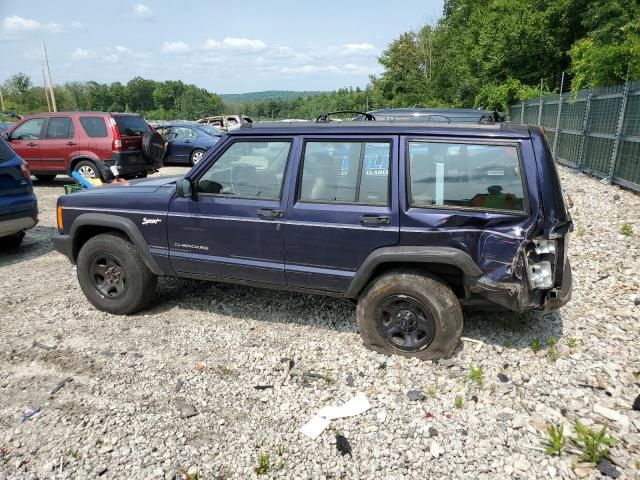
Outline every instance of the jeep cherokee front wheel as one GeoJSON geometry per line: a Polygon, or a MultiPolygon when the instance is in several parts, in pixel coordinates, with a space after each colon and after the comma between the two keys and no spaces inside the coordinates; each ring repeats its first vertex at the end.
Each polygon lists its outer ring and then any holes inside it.
{"type": "Polygon", "coordinates": [[[131,314],[143,309],[149,304],[155,295],[157,277],[149,271],[137,250],[125,237],[115,233],[107,233],[98,235],[90,239],[82,246],[77,259],[77,270],[79,283],[86,297],[94,306],[100,310],[119,315],[131,314]]]}
{"type": "Polygon", "coordinates": [[[381,353],[415,357],[425,360],[431,360],[449,356],[453,352],[461,337],[463,325],[463,315],[459,301],[450,288],[438,279],[425,273],[412,270],[399,270],[386,273],[377,278],[368,286],[358,302],[357,311],[357,321],[361,335],[366,346],[381,353]]]}

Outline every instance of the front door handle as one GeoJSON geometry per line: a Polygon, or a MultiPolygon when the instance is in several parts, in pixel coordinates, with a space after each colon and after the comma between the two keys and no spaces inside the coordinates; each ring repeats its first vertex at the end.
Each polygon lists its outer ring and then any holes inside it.
{"type": "Polygon", "coordinates": [[[361,215],[360,218],[360,223],[364,224],[375,225],[388,225],[392,222],[390,216],[382,215],[361,215]]]}
{"type": "Polygon", "coordinates": [[[78,145],[74,142],[70,142],[72,141],[68,142],[65,144],[68,146],[73,146],[78,145]]]}
{"type": "Polygon", "coordinates": [[[26,145],[29,147],[35,147],[39,145],[36,143],[31,142],[26,145]]]}
{"type": "Polygon", "coordinates": [[[264,218],[281,218],[285,215],[283,210],[275,209],[258,209],[257,211],[257,215],[264,218]]]}

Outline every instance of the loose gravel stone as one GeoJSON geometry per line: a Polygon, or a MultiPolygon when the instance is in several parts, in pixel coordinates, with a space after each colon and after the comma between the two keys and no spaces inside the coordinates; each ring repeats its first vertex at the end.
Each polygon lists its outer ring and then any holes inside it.
{"type": "MultiPolygon", "coordinates": [[[[28,232],[20,250],[0,254],[0,478],[185,478],[190,472],[201,478],[250,479],[264,478],[289,479],[329,478],[386,479],[461,478],[600,478],[606,475],[593,464],[579,464],[577,451],[550,458],[543,452],[548,425],[562,425],[566,437],[573,437],[576,419],[598,431],[607,422],[607,433],[616,439],[608,457],[622,478],[637,478],[640,438],[640,391],[640,307],[633,305],[640,292],[640,196],[559,166],[564,189],[572,197],[575,228],[568,245],[574,280],[572,301],[557,312],[528,314],[465,312],[464,337],[481,343],[464,341],[451,358],[435,362],[385,356],[365,349],[357,333],[354,304],[345,300],[216,283],[160,278],[157,299],[150,310],[123,318],[97,311],[87,302],[78,285],[75,267],[51,248],[51,237],[55,231],[55,201],[67,179],[35,184],[41,223],[28,232]],[[358,416],[336,419],[315,441],[302,436],[298,429],[324,406],[344,404],[359,391],[365,392],[373,408],[358,416]],[[337,430],[351,443],[352,455],[339,455],[335,437],[337,430]],[[258,477],[255,470],[261,454],[269,456],[269,474],[258,477]],[[483,369],[483,386],[468,380],[470,364],[483,369]],[[41,414],[22,424],[23,407],[41,407],[41,414]],[[69,376],[74,381],[50,396],[52,385],[69,376]],[[180,403],[198,414],[181,419],[180,403]],[[626,237],[619,232],[625,222],[637,233],[626,237]],[[419,391],[422,401],[410,401],[407,391],[419,391]],[[557,339],[554,355],[549,354],[549,337],[557,339]],[[541,343],[538,356],[530,349],[535,338],[541,343]],[[32,348],[34,340],[55,349],[32,348]],[[463,399],[462,408],[454,408],[457,395],[463,399]],[[255,390],[254,385],[274,385],[266,390],[255,390]]],[[[188,169],[168,167],[162,173],[184,173],[188,169]]]]}

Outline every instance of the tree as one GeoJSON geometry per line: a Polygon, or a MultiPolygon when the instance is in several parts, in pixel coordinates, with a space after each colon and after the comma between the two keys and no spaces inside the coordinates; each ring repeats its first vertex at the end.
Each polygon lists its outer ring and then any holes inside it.
{"type": "Polygon", "coordinates": [[[154,109],[155,105],[154,104],[153,94],[156,84],[153,80],[147,80],[140,77],[135,77],[127,83],[127,102],[130,110],[136,112],[142,112],[154,109]]]}
{"type": "Polygon", "coordinates": [[[623,82],[628,74],[631,79],[640,78],[640,16],[638,12],[640,8],[640,0],[599,0],[591,3],[583,24],[589,29],[588,35],[574,44],[570,51],[572,62],[571,70],[574,75],[573,88],[577,89],[589,86],[601,86],[615,84],[623,82]]]}

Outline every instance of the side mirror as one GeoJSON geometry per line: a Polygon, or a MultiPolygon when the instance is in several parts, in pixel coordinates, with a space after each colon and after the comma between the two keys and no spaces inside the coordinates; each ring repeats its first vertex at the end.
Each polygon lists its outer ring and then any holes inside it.
{"type": "Polygon", "coordinates": [[[176,185],[176,195],[181,198],[191,198],[193,194],[192,185],[190,179],[185,177],[177,180],[176,185]]]}
{"type": "Polygon", "coordinates": [[[11,139],[9,133],[10,132],[5,131],[3,132],[2,133],[2,138],[7,141],[9,141],[11,139]]]}

